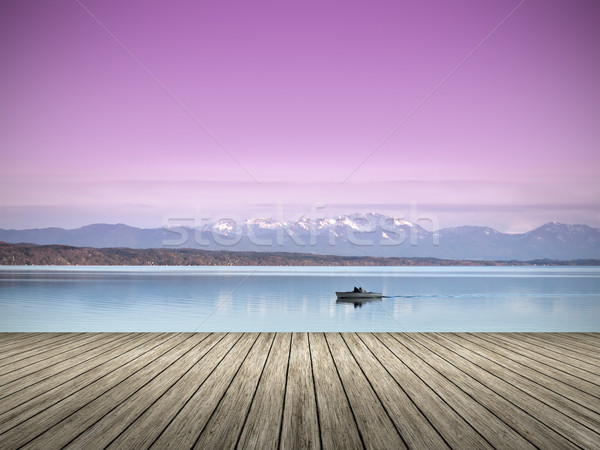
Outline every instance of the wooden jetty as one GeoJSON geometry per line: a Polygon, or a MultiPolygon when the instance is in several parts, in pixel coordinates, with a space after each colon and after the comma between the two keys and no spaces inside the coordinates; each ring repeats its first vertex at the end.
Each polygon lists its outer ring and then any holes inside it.
{"type": "Polygon", "coordinates": [[[301,449],[306,448],[428,448],[508,448],[600,448],[600,333],[0,333],[0,449],[111,448],[203,448],[301,449]]]}

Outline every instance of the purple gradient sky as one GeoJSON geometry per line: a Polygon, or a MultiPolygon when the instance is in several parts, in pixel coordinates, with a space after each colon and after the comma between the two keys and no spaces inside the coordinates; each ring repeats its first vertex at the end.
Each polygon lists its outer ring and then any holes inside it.
{"type": "Polygon", "coordinates": [[[509,233],[527,230],[551,220],[600,226],[600,2],[528,0],[514,12],[368,160],[364,160],[506,17],[520,1],[233,2],[77,1],[49,2],[2,1],[0,13],[0,228],[26,228],[50,226],[74,227],[93,222],[119,222],[155,228],[169,215],[224,214],[275,216],[278,203],[291,218],[309,212],[316,203],[325,205],[325,213],[378,211],[408,217],[410,202],[417,204],[422,214],[437,215],[441,227],[465,224],[488,225],[509,233]],[[186,112],[186,108],[219,141],[226,151],[186,112]]]}

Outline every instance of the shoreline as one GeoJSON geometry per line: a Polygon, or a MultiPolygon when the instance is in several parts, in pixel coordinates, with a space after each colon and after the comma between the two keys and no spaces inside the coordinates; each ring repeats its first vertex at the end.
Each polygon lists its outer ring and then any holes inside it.
{"type": "Polygon", "coordinates": [[[484,260],[461,260],[415,257],[382,257],[321,255],[302,253],[204,250],[187,248],[177,249],[167,249],[97,248],[60,245],[12,244],[0,242],[0,266],[170,266],[174,267],[181,266],[317,266],[416,267],[457,266],[455,267],[521,266],[600,266],[600,259],[555,260],[551,259],[536,259],[527,261],[511,260],[488,261],[484,260]]]}

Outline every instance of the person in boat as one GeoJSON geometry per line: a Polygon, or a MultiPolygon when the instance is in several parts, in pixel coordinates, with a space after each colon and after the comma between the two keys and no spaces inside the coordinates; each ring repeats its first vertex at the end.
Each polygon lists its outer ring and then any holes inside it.
{"type": "Polygon", "coordinates": [[[360,292],[358,288],[355,286],[353,290],[354,293],[356,293],[360,292]]]}

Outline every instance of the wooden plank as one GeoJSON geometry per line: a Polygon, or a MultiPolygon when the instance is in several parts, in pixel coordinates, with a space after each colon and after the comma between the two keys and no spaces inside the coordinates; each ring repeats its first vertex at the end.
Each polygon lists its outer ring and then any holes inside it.
{"type": "Polygon", "coordinates": [[[363,448],[363,446],[352,411],[334,364],[334,363],[323,333],[312,333],[308,335],[314,376],[314,380],[320,427],[321,446],[326,449],[342,448],[346,449],[363,448]]]}
{"type": "MultiPolygon", "coordinates": [[[[67,372],[72,374],[78,372],[81,364],[102,354],[109,351],[121,342],[128,338],[121,336],[111,341],[102,343],[91,348],[77,359],[63,361],[49,367],[40,369],[31,373],[15,379],[0,388],[0,400],[4,401],[9,397],[21,391],[39,391],[37,386],[50,384],[55,385],[60,374],[67,372]]],[[[4,407],[0,406],[0,412],[4,407]]]]}
{"type": "Polygon", "coordinates": [[[544,333],[532,333],[532,336],[545,341],[551,341],[556,342],[556,345],[563,346],[577,352],[586,353],[591,351],[597,359],[599,356],[599,345],[597,340],[590,337],[586,337],[579,333],[563,332],[546,332],[544,333]]]}
{"type": "Polygon", "coordinates": [[[7,332],[0,332],[0,355],[1,355],[5,347],[14,345],[32,339],[41,335],[41,333],[15,332],[13,333],[7,332]]]}
{"type": "Polygon", "coordinates": [[[100,379],[77,392],[77,395],[63,398],[46,409],[13,427],[0,436],[5,446],[10,448],[22,446],[39,436],[77,410],[128,378],[132,376],[156,360],[190,336],[186,335],[179,334],[168,337],[151,351],[114,370],[100,379]]]}
{"type": "MultiPolygon", "coordinates": [[[[30,345],[32,346],[39,342],[52,337],[51,333],[45,333],[40,332],[36,333],[23,333],[19,336],[14,337],[14,339],[8,339],[3,342],[0,348],[0,357],[3,358],[6,351],[13,349],[19,346],[25,346],[30,345]]],[[[54,333],[55,336],[61,335],[63,336],[71,334],[69,333],[54,333]]]]}
{"type": "Polygon", "coordinates": [[[592,361],[584,355],[555,344],[551,339],[541,338],[538,336],[531,336],[526,333],[510,334],[510,339],[520,342],[537,352],[551,353],[551,356],[556,359],[564,361],[577,367],[582,370],[588,371],[596,376],[599,372],[599,366],[596,362],[592,361]]]}
{"type": "Polygon", "coordinates": [[[289,448],[293,449],[300,448],[320,448],[320,436],[311,362],[308,337],[307,333],[293,333],[291,345],[287,379],[280,443],[280,448],[285,449],[289,448]]]}
{"type": "Polygon", "coordinates": [[[381,340],[387,340],[387,333],[377,333],[373,334],[366,333],[359,335],[378,360],[385,361],[385,368],[401,386],[416,406],[452,448],[491,448],[485,439],[468,423],[443,401],[436,392],[431,389],[423,380],[408,367],[404,361],[414,357],[405,349],[399,346],[392,350],[383,344],[381,340]]]}
{"type": "Polygon", "coordinates": [[[600,343],[600,333],[598,332],[581,332],[583,333],[577,333],[583,336],[584,336],[592,341],[599,343],[600,343]]]}
{"type": "Polygon", "coordinates": [[[561,347],[579,354],[587,360],[595,365],[600,366],[600,344],[582,341],[572,337],[567,333],[549,333],[543,338],[536,336],[538,338],[549,341],[561,347]]]}
{"type": "MultiPolygon", "coordinates": [[[[510,355],[516,355],[529,365],[541,371],[553,373],[559,378],[567,380],[571,380],[570,384],[574,386],[581,384],[584,391],[593,390],[597,388],[600,384],[591,382],[589,378],[594,376],[587,371],[583,371],[572,365],[559,360],[528,349],[529,344],[523,343],[519,340],[505,336],[503,340],[495,333],[476,333],[473,336],[496,345],[510,355]]],[[[556,358],[561,355],[555,355],[556,358]]]]}
{"type": "Polygon", "coordinates": [[[581,341],[571,338],[568,333],[530,333],[529,337],[534,338],[543,342],[564,350],[566,350],[586,359],[591,359],[591,362],[596,365],[600,365],[600,358],[598,354],[598,346],[594,343],[581,341]]]}
{"type": "Polygon", "coordinates": [[[52,448],[67,445],[72,448],[140,448],[219,447],[266,448],[302,446],[358,448],[386,446],[386,435],[395,436],[394,448],[491,447],[527,448],[531,444],[540,448],[593,448],[600,439],[600,373],[594,362],[599,333],[551,334],[544,333],[364,334],[247,334],[209,335],[204,342],[198,334],[103,334],[99,341],[91,334],[54,333],[28,334],[0,334],[0,351],[8,345],[7,368],[0,376],[9,389],[0,402],[0,448],[52,448]]]}
{"type": "Polygon", "coordinates": [[[238,443],[236,447],[243,449],[250,448],[268,450],[276,450],[279,445],[279,436],[283,411],[283,404],[285,392],[286,377],[290,351],[291,339],[291,333],[277,333],[262,376],[260,380],[238,443]]]}
{"type": "Polygon", "coordinates": [[[78,348],[72,351],[76,354],[57,355],[54,365],[45,361],[39,364],[34,364],[29,367],[23,367],[7,373],[0,377],[3,383],[0,387],[0,399],[24,389],[41,381],[52,377],[53,375],[76,365],[80,362],[80,358],[86,358],[86,350],[95,355],[97,347],[100,347],[100,352],[112,343],[116,339],[120,340],[124,337],[115,336],[111,337],[107,336],[102,338],[108,342],[101,342],[97,343],[93,339],[87,343],[83,349],[78,348]],[[68,358],[72,355],[72,359],[68,358]]]}
{"type": "Polygon", "coordinates": [[[424,351],[423,347],[419,347],[411,337],[403,336],[398,337],[395,343],[390,335],[381,336],[382,342],[397,351],[401,350],[398,342],[405,347],[401,351],[409,356],[402,361],[415,373],[433,390],[459,415],[468,423],[491,445],[497,448],[513,449],[518,448],[533,448],[533,446],[519,434],[478,402],[445,377],[418,356],[424,351]]]}
{"type": "Polygon", "coordinates": [[[17,339],[18,339],[19,335],[23,336],[26,333],[10,332],[0,332],[0,348],[6,340],[17,339]]]}
{"type": "MultiPolygon", "coordinates": [[[[46,365],[51,365],[52,361],[49,360],[77,348],[81,348],[90,342],[94,342],[93,334],[91,333],[84,339],[80,339],[74,342],[64,345],[57,349],[43,351],[39,354],[27,356],[22,355],[7,363],[7,367],[0,367],[0,377],[3,377],[20,369],[32,367],[31,371],[21,371],[25,374],[36,370],[36,367],[43,367],[44,365],[39,363],[42,361],[47,361],[46,365]]],[[[115,333],[108,334],[104,333],[102,334],[96,334],[96,337],[100,336],[106,338],[116,339],[120,335],[115,333]]],[[[119,334],[124,335],[124,333],[119,334]]]]}
{"type": "Polygon", "coordinates": [[[533,346],[521,339],[512,337],[504,333],[485,333],[485,338],[491,337],[503,347],[512,352],[518,353],[525,356],[531,360],[534,365],[542,364],[553,367],[569,374],[574,377],[581,379],[598,386],[599,384],[594,381],[594,374],[580,368],[576,365],[577,361],[571,360],[568,358],[560,358],[562,356],[537,346],[533,346]]]}
{"type": "Polygon", "coordinates": [[[524,337],[516,337],[502,333],[487,334],[501,341],[506,348],[520,352],[527,351],[527,355],[533,360],[554,366],[572,375],[588,381],[600,386],[600,378],[594,367],[588,365],[583,361],[574,359],[565,355],[560,354],[543,347],[537,341],[533,344],[529,343],[524,337]]]}
{"type": "Polygon", "coordinates": [[[15,343],[8,348],[4,349],[0,357],[0,366],[4,367],[6,365],[11,363],[10,358],[22,356],[29,356],[33,354],[38,354],[43,353],[64,344],[77,339],[85,337],[85,334],[61,333],[54,334],[44,333],[37,336],[29,342],[19,341],[15,343]]]}
{"type": "Polygon", "coordinates": [[[0,358],[0,365],[4,366],[6,363],[14,362],[10,360],[10,358],[19,357],[27,357],[36,354],[45,352],[76,341],[85,338],[88,333],[76,333],[69,332],[65,333],[40,333],[33,341],[20,341],[13,346],[12,349],[5,349],[0,358]]]}
{"type": "Polygon", "coordinates": [[[406,448],[405,444],[385,409],[356,361],[341,336],[336,333],[326,333],[326,338],[337,370],[350,403],[363,442],[366,448],[406,448]]]}
{"type": "Polygon", "coordinates": [[[169,389],[196,364],[224,337],[223,333],[210,334],[202,333],[195,336],[184,344],[191,346],[190,350],[153,378],[149,382],[129,396],[121,390],[115,390],[110,393],[114,401],[109,400],[107,393],[76,413],[88,419],[86,415],[99,415],[98,409],[104,409],[104,416],[88,428],[79,427],[82,432],[68,444],[66,448],[104,448],[109,444],[133,421],[138,417],[169,389]],[[116,405],[111,410],[107,409],[112,405],[116,405]]]}
{"type": "MultiPolygon", "coordinates": [[[[459,366],[447,361],[444,357],[448,354],[446,349],[419,334],[412,334],[412,339],[407,339],[403,335],[394,333],[394,338],[418,354],[420,358],[473,398],[497,417],[509,427],[514,430],[538,448],[576,448],[572,443],[540,421],[534,418],[525,411],[517,407],[504,398],[504,391],[502,387],[494,387],[495,391],[467,373],[459,366]]],[[[499,431],[499,439],[494,439],[493,444],[498,446],[497,441],[501,441],[502,431],[499,431]]]]}
{"type": "Polygon", "coordinates": [[[47,378],[61,371],[77,365],[83,360],[88,358],[89,354],[96,355],[98,351],[101,351],[114,342],[125,338],[126,334],[91,334],[87,339],[83,339],[62,348],[56,352],[49,352],[48,356],[28,365],[22,365],[21,362],[16,364],[14,369],[0,376],[0,398],[4,397],[6,388],[17,386],[21,388],[37,382],[36,380],[47,378]]]}
{"type": "Polygon", "coordinates": [[[557,335],[561,336],[571,341],[579,343],[583,343],[587,345],[591,345],[596,347],[596,352],[598,352],[598,346],[600,346],[600,340],[596,339],[593,335],[577,332],[561,332],[559,333],[551,333],[549,334],[557,335]]]}
{"type": "MultiPolygon", "coordinates": [[[[62,398],[66,398],[127,362],[141,355],[160,343],[155,336],[144,334],[135,334],[133,338],[121,344],[114,347],[108,352],[81,366],[77,371],[69,370],[13,394],[3,399],[0,405],[0,432],[14,420],[18,418],[22,421],[57,402],[62,398]]],[[[168,338],[164,334],[164,339],[168,338]]]]}
{"type": "Polygon", "coordinates": [[[545,398],[543,403],[537,396],[532,395],[508,382],[505,377],[513,381],[515,377],[505,371],[499,370],[493,364],[481,360],[469,350],[452,343],[446,336],[432,333],[426,337],[446,348],[445,358],[459,365],[473,377],[496,389],[500,386],[504,388],[503,396],[512,403],[523,409],[577,445],[589,448],[597,441],[595,433],[577,421],[548,405],[545,398]]]}
{"type": "Polygon", "coordinates": [[[194,394],[226,356],[234,347],[242,335],[229,333],[222,339],[180,379],[172,386],[153,404],[132,421],[126,424],[127,428],[118,435],[107,447],[114,449],[119,448],[125,449],[132,448],[149,448],[194,394]]]}
{"type": "Polygon", "coordinates": [[[19,335],[15,332],[1,332],[0,330],[0,353],[1,353],[3,346],[12,342],[18,341],[19,339],[23,337],[24,336],[19,337],[19,335]]]}
{"type": "Polygon", "coordinates": [[[461,334],[457,335],[479,345],[491,353],[489,355],[498,361],[505,361],[512,367],[518,370],[522,367],[537,378],[536,371],[541,375],[540,382],[545,383],[547,378],[562,383],[566,388],[559,386],[560,392],[581,404],[590,407],[589,403],[592,402],[596,407],[600,398],[600,386],[594,384],[548,365],[537,363],[517,352],[508,350],[492,337],[486,336],[480,333],[476,334],[469,333],[461,334]],[[510,364],[513,362],[517,364],[510,364]]]}
{"type": "Polygon", "coordinates": [[[503,360],[497,354],[495,358],[489,356],[481,347],[454,334],[447,333],[443,336],[459,347],[458,351],[468,350],[465,354],[469,360],[499,377],[526,393],[540,399],[549,406],[598,433],[600,429],[600,414],[594,411],[600,406],[600,401],[596,400],[592,409],[583,408],[569,397],[556,393],[561,389],[561,384],[555,380],[541,380],[536,376],[534,371],[515,367],[503,360]],[[504,362],[506,366],[499,363],[504,362]]]}
{"type": "Polygon", "coordinates": [[[344,333],[342,337],[385,408],[408,448],[430,448],[441,449],[449,447],[437,431],[415,405],[396,380],[386,370],[381,361],[377,359],[358,334],[344,333]]]}
{"type": "Polygon", "coordinates": [[[69,416],[56,424],[27,444],[24,448],[62,448],[74,439],[81,431],[85,430],[103,417],[117,406],[136,392],[179,361],[186,355],[201,341],[207,336],[203,333],[197,334],[187,334],[177,345],[143,368],[102,393],[83,406],[71,412],[69,416]]]}
{"type": "Polygon", "coordinates": [[[256,390],[258,382],[263,372],[267,358],[271,350],[274,340],[274,333],[266,333],[260,335],[230,385],[222,399],[201,433],[194,446],[195,449],[225,448],[234,448],[236,444],[256,390]]]}
{"type": "Polygon", "coordinates": [[[248,333],[243,335],[240,339],[217,367],[215,371],[211,373],[204,383],[199,387],[154,443],[151,448],[165,449],[170,448],[192,448],[202,430],[217,407],[223,396],[257,339],[258,334],[248,333]]]}

